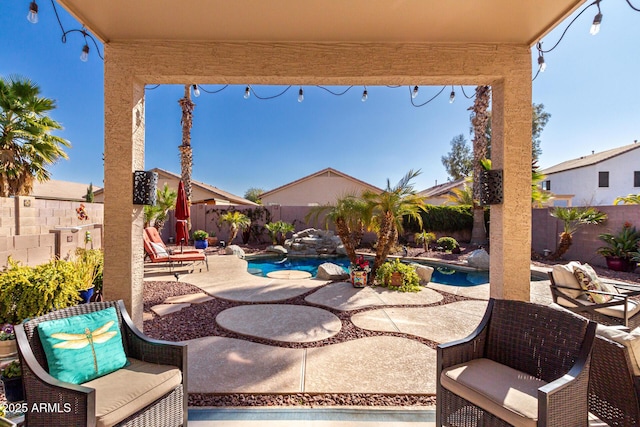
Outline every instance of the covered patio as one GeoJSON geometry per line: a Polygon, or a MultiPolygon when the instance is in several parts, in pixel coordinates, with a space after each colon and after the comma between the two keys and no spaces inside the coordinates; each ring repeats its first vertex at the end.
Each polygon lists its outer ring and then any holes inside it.
{"type": "Polygon", "coordinates": [[[446,2],[412,0],[390,3],[375,3],[365,0],[338,3],[316,0],[302,2],[288,0],[240,2],[190,0],[160,6],[149,0],[132,3],[119,0],[108,2],[89,2],[81,0],[59,0],[62,5],[104,43],[105,81],[105,280],[109,285],[105,292],[108,299],[124,299],[135,323],[142,327],[142,298],[143,264],[142,241],[143,207],[132,204],[132,172],[145,169],[145,85],[160,84],[361,85],[490,85],[492,89],[493,138],[492,143],[493,168],[504,170],[504,203],[491,207],[491,297],[528,301],[531,230],[530,191],[531,145],[531,46],[585,1],[581,0],[528,1],[514,2],[506,0],[446,2]]]}

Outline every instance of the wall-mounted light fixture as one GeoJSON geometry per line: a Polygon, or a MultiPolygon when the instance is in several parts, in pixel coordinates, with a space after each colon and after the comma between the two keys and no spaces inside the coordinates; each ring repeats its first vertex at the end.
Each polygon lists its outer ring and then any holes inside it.
{"type": "Polygon", "coordinates": [[[156,172],[148,171],[134,171],[133,176],[133,204],[140,205],[156,205],[156,191],[158,179],[158,175],[156,172]]]}

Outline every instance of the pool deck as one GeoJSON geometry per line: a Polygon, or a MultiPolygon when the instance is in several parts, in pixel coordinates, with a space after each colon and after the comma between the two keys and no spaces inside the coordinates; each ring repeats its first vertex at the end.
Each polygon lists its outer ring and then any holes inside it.
{"type": "MultiPolygon", "coordinates": [[[[257,343],[249,340],[212,336],[187,341],[189,358],[188,392],[225,394],[242,393],[260,394],[331,393],[416,394],[434,395],[436,390],[436,350],[411,336],[420,337],[440,344],[468,336],[480,322],[489,298],[489,284],[470,287],[459,287],[432,283],[417,293],[400,293],[379,287],[354,288],[347,282],[331,282],[314,279],[290,279],[258,277],[247,273],[247,262],[234,256],[210,255],[209,270],[181,275],[179,280],[200,288],[204,294],[166,301],[167,306],[181,304],[176,310],[189,310],[189,305],[209,297],[247,303],[222,312],[215,321],[240,335],[288,342],[307,343],[333,336],[341,327],[334,314],[358,310],[350,319],[356,327],[392,334],[357,339],[319,347],[291,348],[257,343]],[[307,293],[305,301],[311,305],[285,305],[276,303],[307,293]],[[446,304],[440,303],[447,293],[474,299],[446,304]],[[402,338],[396,333],[409,334],[402,338]]],[[[284,407],[272,425],[283,425],[283,419],[296,419],[292,425],[316,426],[367,425],[394,425],[393,418],[404,419],[400,425],[415,426],[434,426],[433,408],[417,407],[399,407],[375,414],[380,408],[368,408],[360,411],[361,422],[344,412],[337,415],[327,409],[308,421],[309,408],[290,408],[290,415],[284,407]]],[[[191,408],[189,425],[201,427],[212,426],[270,425],[270,410],[257,417],[250,409],[191,408]]],[[[531,281],[531,302],[551,304],[549,281],[531,281]]],[[[176,277],[157,273],[145,280],[174,281],[176,277]]]]}

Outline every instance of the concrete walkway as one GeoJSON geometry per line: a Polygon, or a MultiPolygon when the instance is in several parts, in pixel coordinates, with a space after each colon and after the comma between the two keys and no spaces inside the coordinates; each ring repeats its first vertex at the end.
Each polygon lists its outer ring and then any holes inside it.
{"type": "MultiPolygon", "coordinates": [[[[209,256],[210,271],[181,275],[180,281],[198,286],[204,294],[170,299],[162,305],[195,304],[203,302],[206,296],[251,304],[237,306],[221,312],[214,321],[226,329],[248,337],[264,338],[283,342],[306,343],[322,340],[337,334],[342,326],[337,316],[328,310],[345,313],[360,310],[350,318],[354,325],[365,330],[402,333],[442,343],[465,337],[475,330],[485,311],[489,293],[489,284],[465,288],[431,283],[419,293],[400,293],[383,288],[354,288],[348,283],[299,278],[265,278],[248,274],[246,261],[230,256],[209,256]],[[304,299],[313,306],[282,305],[277,303],[315,290],[304,299]],[[441,305],[444,293],[466,296],[477,300],[441,305]]],[[[436,350],[414,339],[392,336],[375,336],[312,348],[290,348],[261,344],[247,340],[213,336],[189,340],[189,393],[337,393],[436,394],[436,350]]],[[[287,425],[284,421],[290,418],[295,426],[378,426],[401,425],[421,427],[434,425],[433,408],[417,407],[375,412],[381,409],[331,408],[319,413],[309,408],[276,408],[261,412],[254,409],[190,408],[190,426],[203,426],[287,425]]],[[[543,304],[552,303],[547,281],[531,282],[531,300],[543,304]]],[[[147,280],[176,280],[173,275],[160,276],[156,274],[147,280]]],[[[164,307],[162,313],[172,311],[164,307]]]]}

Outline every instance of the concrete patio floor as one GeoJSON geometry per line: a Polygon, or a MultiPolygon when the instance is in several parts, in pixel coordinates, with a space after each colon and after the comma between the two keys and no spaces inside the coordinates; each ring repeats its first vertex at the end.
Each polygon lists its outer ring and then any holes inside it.
{"type": "MultiPolygon", "coordinates": [[[[299,343],[319,341],[337,333],[341,325],[328,309],[343,312],[360,310],[351,317],[352,324],[367,330],[408,334],[438,343],[448,342],[468,336],[479,324],[489,298],[489,284],[465,288],[431,283],[419,293],[400,293],[383,288],[354,289],[349,283],[295,278],[290,279],[257,277],[247,273],[247,262],[234,256],[211,255],[209,259],[210,270],[180,275],[179,281],[199,287],[205,295],[169,299],[166,304],[184,307],[204,300],[206,296],[251,304],[238,306],[221,312],[214,321],[225,328],[244,336],[299,343]],[[312,306],[281,305],[277,303],[315,290],[304,298],[312,306]],[[475,299],[441,305],[443,292],[475,299]]],[[[290,348],[261,344],[247,340],[214,336],[185,341],[189,344],[188,391],[192,393],[272,393],[279,394],[302,393],[362,393],[434,395],[436,390],[436,350],[410,337],[375,336],[312,348],[290,348]]],[[[423,427],[435,425],[434,407],[356,408],[352,407],[312,408],[194,408],[189,411],[190,426],[205,427],[276,426],[383,426],[397,425],[423,427]]],[[[548,280],[531,282],[531,301],[543,304],[551,304],[548,280]]],[[[175,276],[156,273],[144,280],[175,281],[175,276]]],[[[161,313],[173,311],[163,306],[161,313]]],[[[603,425],[594,420],[592,426],[603,425]]]]}

